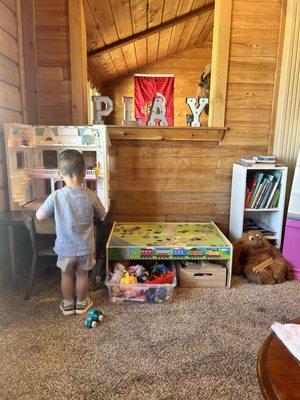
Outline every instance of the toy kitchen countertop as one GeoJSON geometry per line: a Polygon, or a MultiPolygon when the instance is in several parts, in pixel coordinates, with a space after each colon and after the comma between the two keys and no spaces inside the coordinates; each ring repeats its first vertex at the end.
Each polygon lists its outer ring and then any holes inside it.
{"type": "Polygon", "coordinates": [[[198,260],[205,259],[231,261],[232,253],[232,245],[213,222],[205,223],[119,223],[115,222],[112,229],[107,245],[107,260],[161,260],[198,260]]]}

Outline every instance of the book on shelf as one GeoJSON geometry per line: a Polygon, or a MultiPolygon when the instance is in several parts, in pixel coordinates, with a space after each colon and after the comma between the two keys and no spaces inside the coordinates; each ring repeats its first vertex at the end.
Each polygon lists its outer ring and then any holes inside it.
{"type": "MultiPolygon", "coordinates": [[[[269,206],[273,203],[272,202],[273,198],[280,182],[282,174],[280,171],[273,171],[274,179],[274,180],[270,194],[265,206],[267,208],[274,208],[269,206]]],[[[279,190],[278,191],[279,193],[279,190]]],[[[278,197],[279,199],[279,196],[278,197]]]]}
{"type": "Polygon", "coordinates": [[[248,206],[251,208],[253,203],[256,198],[257,195],[260,188],[261,183],[264,174],[261,172],[257,172],[254,176],[254,187],[251,194],[248,206]]]}
{"type": "Polygon", "coordinates": [[[279,185],[281,178],[283,172],[276,170],[266,172],[258,171],[254,174],[249,174],[249,177],[247,179],[247,184],[245,200],[245,208],[258,209],[264,209],[277,207],[278,202],[280,193],[279,185]]]}

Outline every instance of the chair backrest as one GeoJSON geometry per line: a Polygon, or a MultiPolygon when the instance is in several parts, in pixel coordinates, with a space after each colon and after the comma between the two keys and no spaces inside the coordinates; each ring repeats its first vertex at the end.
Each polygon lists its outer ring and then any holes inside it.
{"type": "Polygon", "coordinates": [[[44,221],[37,221],[35,217],[33,217],[35,231],[37,234],[50,235],[54,235],[55,233],[55,222],[53,218],[49,218],[48,220],[44,221]]]}
{"type": "Polygon", "coordinates": [[[25,225],[29,231],[33,252],[37,254],[37,247],[39,239],[48,235],[50,239],[50,237],[54,237],[55,233],[55,228],[54,219],[52,218],[46,221],[42,222],[36,220],[35,215],[35,211],[23,210],[24,221],[25,225]]]}

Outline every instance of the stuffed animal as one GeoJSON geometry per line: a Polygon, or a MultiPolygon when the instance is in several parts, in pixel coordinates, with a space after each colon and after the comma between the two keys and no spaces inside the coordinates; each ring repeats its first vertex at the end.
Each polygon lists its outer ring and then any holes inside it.
{"type": "Polygon", "coordinates": [[[249,231],[243,234],[240,240],[233,244],[233,274],[239,275],[242,274],[251,282],[258,284],[272,284],[285,282],[288,279],[293,279],[293,275],[289,265],[283,257],[278,249],[273,246],[260,231],[254,230],[256,231],[249,231]]]}

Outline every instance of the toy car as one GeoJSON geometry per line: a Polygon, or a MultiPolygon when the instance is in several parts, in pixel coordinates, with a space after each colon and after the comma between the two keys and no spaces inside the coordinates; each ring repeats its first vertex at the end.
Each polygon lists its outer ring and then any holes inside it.
{"type": "Polygon", "coordinates": [[[101,311],[94,308],[91,308],[89,312],[87,317],[85,321],[85,326],[88,328],[93,328],[97,326],[97,322],[100,321],[102,321],[104,317],[102,312],[101,311]]]}

